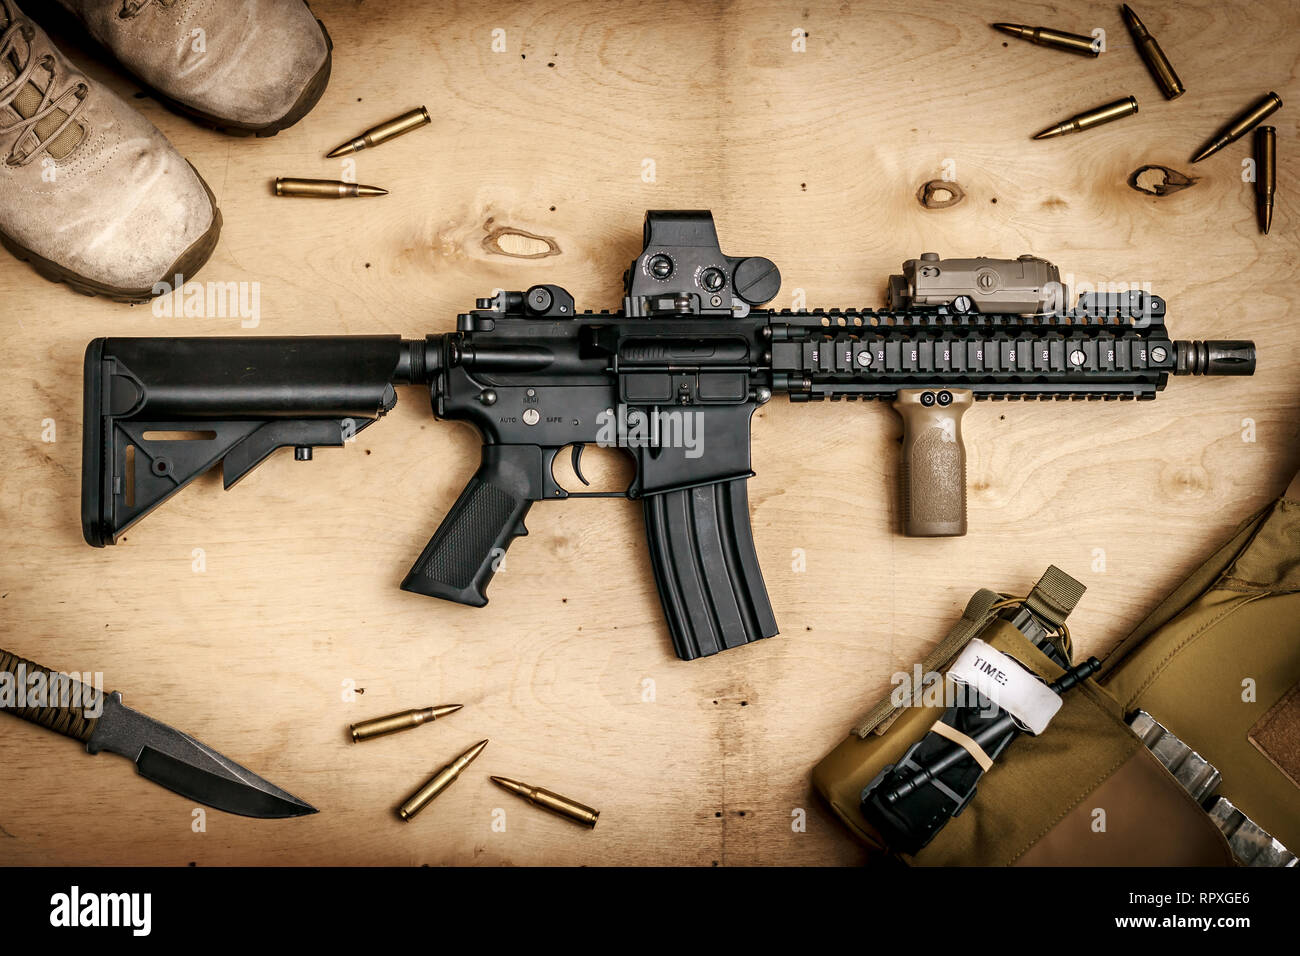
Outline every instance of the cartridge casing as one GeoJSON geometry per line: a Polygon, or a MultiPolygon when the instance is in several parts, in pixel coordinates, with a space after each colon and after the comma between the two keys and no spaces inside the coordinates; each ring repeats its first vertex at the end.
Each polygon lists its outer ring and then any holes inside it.
{"type": "Polygon", "coordinates": [[[1043,139],[1085,130],[1138,113],[1138,104],[1136,98],[1131,95],[1096,108],[1078,114],[1061,123],[1035,134],[1034,139],[1043,139]]]}
{"type": "Polygon", "coordinates": [[[1095,57],[1100,56],[1100,44],[1095,38],[1056,30],[1045,27],[1032,27],[1016,24],[996,23],[991,25],[1000,31],[1038,45],[1086,56],[1095,57]]]}
{"type": "Polygon", "coordinates": [[[1185,93],[1185,87],[1172,65],[1160,46],[1131,7],[1124,3],[1122,10],[1124,20],[1137,50],[1147,66],[1150,73],[1166,98],[1171,100],[1185,93]]]}
{"type": "Polygon", "coordinates": [[[598,821],[599,811],[548,789],[528,785],[508,778],[492,776],[493,782],[537,806],[592,829],[598,821]]]}
{"type": "Polygon", "coordinates": [[[1256,165],[1256,202],[1259,227],[1265,235],[1269,234],[1273,214],[1276,185],[1276,129],[1271,126],[1260,126],[1255,131],[1254,142],[1256,165]]]}
{"type": "Polygon", "coordinates": [[[276,196],[293,197],[324,198],[332,199],[387,195],[387,190],[377,187],[339,181],[280,177],[275,180],[274,188],[276,196]]]}
{"type": "Polygon", "coordinates": [[[461,705],[442,705],[420,709],[413,709],[367,720],[351,725],[350,730],[353,741],[360,742],[414,728],[461,709],[461,705]]]}
{"type": "Polygon", "coordinates": [[[430,115],[424,105],[384,122],[368,130],[363,136],[370,148],[419,128],[432,122],[430,115]]]}
{"type": "Polygon", "coordinates": [[[341,145],[328,153],[326,158],[333,158],[376,146],[433,122],[425,106],[421,106],[370,128],[359,136],[341,145]]]}
{"type": "Polygon", "coordinates": [[[1198,162],[1219,151],[1244,135],[1282,106],[1282,100],[1276,92],[1270,91],[1233,119],[1225,126],[1195,154],[1191,162],[1198,162]]]}
{"type": "Polygon", "coordinates": [[[398,815],[407,823],[453,783],[463,771],[482,751],[489,741],[484,739],[466,751],[440,770],[398,808],[398,815]]]}

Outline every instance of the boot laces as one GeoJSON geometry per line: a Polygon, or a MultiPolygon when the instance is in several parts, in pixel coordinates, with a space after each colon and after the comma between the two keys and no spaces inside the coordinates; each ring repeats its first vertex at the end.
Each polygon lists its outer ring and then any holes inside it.
{"type": "Polygon", "coordinates": [[[0,122],[0,137],[15,132],[19,134],[15,145],[5,160],[6,166],[15,167],[27,165],[73,123],[85,106],[89,85],[80,81],[56,97],[54,91],[56,76],[56,63],[53,54],[32,55],[37,30],[30,21],[20,15],[10,0],[0,0],[0,61],[17,68],[16,76],[7,84],[0,85],[0,108],[10,105],[27,83],[31,82],[41,93],[41,100],[36,110],[29,116],[7,124],[0,122]],[[21,155],[17,151],[24,134],[54,112],[63,109],[67,114],[65,120],[37,142],[33,148],[21,155]],[[48,77],[42,90],[38,70],[47,71],[48,77]]]}
{"type": "Polygon", "coordinates": [[[118,13],[119,18],[124,19],[129,19],[133,18],[137,15],[146,7],[153,3],[157,3],[163,7],[172,6],[177,0],[123,0],[122,6],[118,13]]]}

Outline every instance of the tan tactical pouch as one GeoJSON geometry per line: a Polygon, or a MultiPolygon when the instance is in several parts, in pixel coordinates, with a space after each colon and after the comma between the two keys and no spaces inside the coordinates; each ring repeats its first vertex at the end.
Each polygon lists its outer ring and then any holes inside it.
{"type": "MultiPolygon", "coordinates": [[[[1143,708],[1222,771],[1221,794],[1293,850],[1300,843],[1300,595],[1300,484],[1284,497],[1253,517],[1108,657],[1102,673],[1062,696],[1062,707],[1042,736],[1020,735],[980,781],[973,801],[918,853],[901,859],[915,865],[1231,865],[1233,856],[1220,829],[1129,728],[1124,718],[1143,708]]],[[[925,733],[943,711],[940,701],[928,706],[877,705],[813,771],[814,787],[855,835],[876,850],[888,850],[859,810],[861,789],[925,733]]],[[[1050,681],[1062,671],[998,614],[1006,598],[987,590],[975,594],[960,622],[922,665],[922,671],[942,671],[971,637],[976,635],[1050,681]]],[[[1025,601],[1033,610],[1059,627],[1081,593],[1061,588],[1074,582],[1053,567],[1025,601]]]]}
{"type": "Polygon", "coordinates": [[[1126,712],[1143,709],[1215,766],[1223,776],[1220,792],[1253,821],[1294,852],[1300,852],[1300,474],[1283,496],[1250,519],[1109,655],[1099,679],[1126,712]]]}

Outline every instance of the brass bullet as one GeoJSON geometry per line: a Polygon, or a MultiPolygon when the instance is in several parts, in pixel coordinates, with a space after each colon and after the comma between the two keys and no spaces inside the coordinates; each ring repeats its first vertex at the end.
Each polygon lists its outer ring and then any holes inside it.
{"type": "Polygon", "coordinates": [[[547,789],[535,787],[507,778],[496,776],[490,776],[492,781],[507,790],[518,795],[534,805],[590,828],[596,825],[599,815],[598,811],[547,789]]]}
{"type": "Polygon", "coordinates": [[[1054,126],[1041,131],[1033,136],[1035,140],[1044,139],[1084,130],[1138,113],[1138,104],[1135,97],[1128,96],[1107,104],[1078,114],[1054,126]]]}
{"type": "Polygon", "coordinates": [[[1128,4],[1122,4],[1122,15],[1130,34],[1139,53],[1166,99],[1172,100],[1185,93],[1185,87],[1158,43],[1138,16],[1128,4]]]}
{"type": "Polygon", "coordinates": [[[1271,126],[1260,126],[1255,130],[1254,143],[1256,166],[1256,201],[1259,225],[1264,235],[1270,232],[1276,184],[1276,129],[1271,126]]]}
{"type": "Polygon", "coordinates": [[[426,108],[421,106],[369,129],[359,136],[341,145],[328,153],[326,158],[334,158],[370,148],[431,123],[431,118],[426,108]]]}
{"type": "Polygon", "coordinates": [[[489,742],[487,738],[474,745],[440,770],[398,809],[398,814],[404,821],[408,822],[454,782],[469,764],[479,755],[489,742]]]}
{"type": "Polygon", "coordinates": [[[1100,42],[1091,36],[1085,36],[1059,31],[1044,27],[1031,27],[1019,24],[1003,23],[992,23],[992,28],[1035,44],[1087,56],[1096,57],[1100,55],[1100,42]]]}
{"type": "Polygon", "coordinates": [[[1244,135],[1283,105],[1277,93],[1269,92],[1236,117],[1222,129],[1192,157],[1192,163],[1198,162],[1217,152],[1244,135]]]}
{"type": "Polygon", "coordinates": [[[297,197],[328,198],[336,199],[363,196],[380,196],[387,195],[388,191],[379,187],[329,180],[286,178],[275,179],[275,192],[276,196],[297,197]]]}
{"type": "Polygon", "coordinates": [[[462,709],[463,705],[441,705],[404,711],[354,724],[350,728],[352,738],[355,743],[410,729],[432,721],[462,709]]]}

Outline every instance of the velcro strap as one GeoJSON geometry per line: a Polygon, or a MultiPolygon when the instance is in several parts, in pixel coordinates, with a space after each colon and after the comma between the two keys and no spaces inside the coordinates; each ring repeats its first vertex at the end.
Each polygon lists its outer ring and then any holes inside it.
{"type": "Polygon", "coordinates": [[[1087,587],[1053,565],[1049,567],[1024,601],[1024,605],[1034,614],[1050,622],[1059,628],[1075,607],[1087,587]]]}

